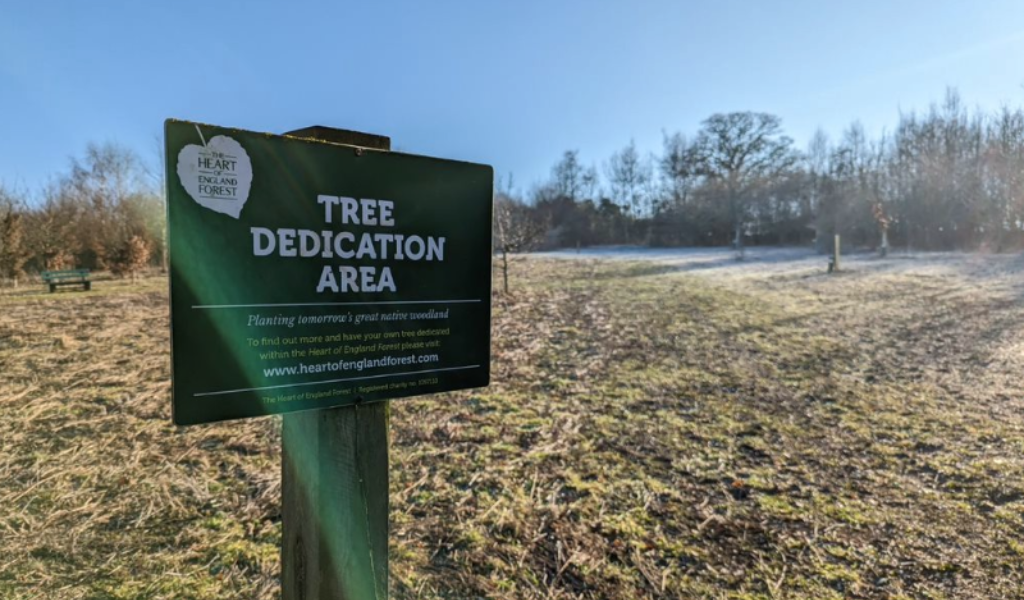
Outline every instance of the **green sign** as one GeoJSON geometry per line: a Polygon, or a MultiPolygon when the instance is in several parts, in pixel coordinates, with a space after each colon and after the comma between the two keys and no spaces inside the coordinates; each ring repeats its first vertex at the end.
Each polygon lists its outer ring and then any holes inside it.
{"type": "Polygon", "coordinates": [[[165,122],[166,168],[171,277],[173,419],[181,425],[321,408],[488,385],[489,380],[491,220],[493,171],[489,166],[403,154],[171,120],[165,122]]]}

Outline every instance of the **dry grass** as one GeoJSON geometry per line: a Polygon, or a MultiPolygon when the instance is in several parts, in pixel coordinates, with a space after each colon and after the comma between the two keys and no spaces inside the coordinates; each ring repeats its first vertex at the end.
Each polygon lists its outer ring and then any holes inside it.
{"type": "MultiPolygon", "coordinates": [[[[486,390],[395,402],[392,420],[392,591],[397,598],[1014,598],[1024,586],[1024,424],[1021,383],[1024,319],[1019,261],[942,263],[888,269],[867,265],[830,278],[819,268],[686,272],[670,264],[533,260],[515,265],[512,298],[495,297],[493,385],[486,390]]],[[[0,598],[273,598],[278,594],[279,496],[279,432],[276,418],[175,430],[169,423],[166,299],[160,279],[131,286],[99,286],[93,294],[0,294],[0,598]]]]}
{"type": "Polygon", "coordinates": [[[91,293],[64,291],[51,295],[43,288],[7,291],[0,298],[0,570],[0,598],[241,598],[273,597],[277,590],[280,497],[278,422],[267,419],[210,427],[175,429],[170,423],[166,280],[148,279],[134,285],[127,282],[98,282],[91,293]]]}

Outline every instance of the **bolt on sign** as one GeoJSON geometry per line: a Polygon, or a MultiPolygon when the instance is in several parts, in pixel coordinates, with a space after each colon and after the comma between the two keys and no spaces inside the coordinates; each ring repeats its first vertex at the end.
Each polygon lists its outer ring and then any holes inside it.
{"type": "Polygon", "coordinates": [[[483,386],[489,383],[491,226],[493,170],[487,166],[173,120],[165,122],[166,174],[171,282],[173,422],[183,425],[328,407],[483,386]]]}

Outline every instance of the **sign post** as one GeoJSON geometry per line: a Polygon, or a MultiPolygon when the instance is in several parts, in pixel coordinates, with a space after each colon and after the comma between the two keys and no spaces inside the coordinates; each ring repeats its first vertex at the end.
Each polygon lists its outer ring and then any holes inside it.
{"type": "MultiPolygon", "coordinates": [[[[389,512],[388,483],[388,401],[359,405],[284,415],[282,428],[282,600],[359,599],[388,599],[388,516],[389,512]]],[[[386,151],[390,150],[390,138],[315,127],[288,134],[386,151]]]]}
{"type": "Polygon", "coordinates": [[[287,600],[355,600],[388,598],[388,402],[303,412],[285,415],[283,425],[282,483],[282,599],[287,600]]]}
{"type": "Polygon", "coordinates": [[[169,120],[165,125],[171,290],[173,416],[178,425],[283,413],[283,512],[282,583],[285,600],[380,599],[388,596],[388,399],[483,386],[489,383],[491,224],[493,170],[488,166],[389,152],[389,138],[313,126],[282,136],[169,120]]]}

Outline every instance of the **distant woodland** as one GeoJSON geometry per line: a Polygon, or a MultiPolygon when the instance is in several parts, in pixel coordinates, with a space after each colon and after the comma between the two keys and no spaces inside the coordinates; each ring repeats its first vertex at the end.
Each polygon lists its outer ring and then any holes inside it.
{"type": "Polygon", "coordinates": [[[0,279],[15,280],[40,271],[79,268],[110,271],[116,275],[133,275],[148,265],[163,265],[166,232],[162,185],[135,152],[116,144],[88,145],[83,158],[72,158],[67,172],[59,174],[43,189],[32,195],[6,187],[0,187],[0,279]]]}
{"type": "Polygon", "coordinates": [[[819,130],[804,150],[797,149],[776,115],[752,112],[714,114],[703,121],[696,133],[665,133],[660,154],[643,157],[632,142],[599,166],[581,164],[577,151],[567,151],[552,169],[549,180],[525,194],[517,193],[507,180],[501,183],[496,197],[496,242],[510,237],[514,247],[574,247],[607,244],[645,244],[653,246],[792,245],[827,244],[836,232],[852,247],[875,249],[887,246],[931,250],[971,250],[1004,251],[1024,247],[1024,111],[1005,107],[992,115],[968,110],[955,90],[948,90],[944,100],[923,113],[900,114],[894,131],[871,140],[856,121],[834,140],[819,130]]]}
{"type": "MultiPolygon", "coordinates": [[[[494,248],[511,252],[530,249],[622,244],[665,246],[825,245],[838,232],[848,246],[870,249],[902,247],[924,250],[963,250],[1006,251],[1024,248],[1024,111],[1007,107],[993,113],[968,110],[956,90],[948,90],[943,101],[922,112],[901,113],[894,129],[872,140],[856,121],[834,140],[819,130],[804,149],[797,148],[776,115],[754,112],[714,114],[702,121],[694,133],[666,132],[659,154],[643,155],[632,142],[599,165],[584,164],[575,150],[567,151],[553,167],[548,180],[521,193],[508,177],[498,182],[495,198],[494,248]]],[[[166,228],[161,181],[132,150],[113,144],[91,145],[42,190],[26,191],[0,185],[0,279],[15,280],[43,270],[79,267],[130,275],[145,267],[164,265],[166,228]]]]}

